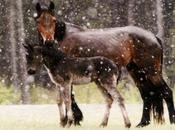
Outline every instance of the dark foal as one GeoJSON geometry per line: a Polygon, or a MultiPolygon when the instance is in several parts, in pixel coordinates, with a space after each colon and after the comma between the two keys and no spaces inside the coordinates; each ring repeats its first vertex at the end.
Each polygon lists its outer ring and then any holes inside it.
{"type": "Polygon", "coordinates": [[[116,64],[104,57],[80,58],[75,58],[67,56],[66,54],[59,50],[54,47],[51,43],[47,43],[46,45],[40,45],[32,47],[24,47],[27,49],[28,55],[32,55],[34,60],[30,61],[31,65],[31,69],[35,72],[39,65],[44,65],[47,70],[50,77],[53,82],[57,85],[59,92],[59,105],[61,125],[64,126],[64,121],[65,117],[62,106],[64,101],[64,103],[66,108],[68,121],[67,126],[69,127],[73,122],[73,118],[71,106],[71,101],[72,103],[71,96],[71,85],[74,84],[86,84],[94,81],[102,93],[106,100],[107,106],[106,105],[107,108],[105,113],[104,118],[101,124],[102,126],[106,126],[107,124],[110,112],[111,104],[112,106],[113,101],[117,101],[121,110],[124,120],[125,126],[129,128],[131,124],[124,106],[123,99],[119,92],[116,88],[117,81],[120,74],[119,70],[116,64]],[[33,48],[31,49],[29,51],[29,48],[33,48]]]}

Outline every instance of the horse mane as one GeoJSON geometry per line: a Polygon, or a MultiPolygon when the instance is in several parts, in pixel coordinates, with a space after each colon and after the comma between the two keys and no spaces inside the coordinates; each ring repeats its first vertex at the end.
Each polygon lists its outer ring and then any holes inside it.
{"type": "Polygon", "coordinates": [[[66,22],[65,21],[66,26],[71,29],[73,30],[70,30],[70,32],[83,31],[87,30],[86,29],[86,28],[80,26],[72,23],[66,22]]]}
{"type": "Polygon", "coordinates": [[[54,36],[57,41],[62,41],[68,32],[70,35],[70,33],[81,32],[86,30],[86,29],[80,26],[70,23],[61,21],[57,21],[56,24],[55,31],[55,35],[54,36]]]}
{"type": "Polygon", "coordinates": [[[65,22],[59,21],[56,22],[55,31],[55,36],[54,34],[55,39],[59,40],[57,41],[62,41],[64,38],[66,34],[66,26],[65,22]]]}
{"type": "Polygon", "coordinates": [[[49,56],[50,57],[57,62],[62,59],[68,56],[65,54],[65,53],[58,49],[52,44],[53,45],[46,44],[45,45],[41,47],[41,51],[44,56],[49,56]]]}

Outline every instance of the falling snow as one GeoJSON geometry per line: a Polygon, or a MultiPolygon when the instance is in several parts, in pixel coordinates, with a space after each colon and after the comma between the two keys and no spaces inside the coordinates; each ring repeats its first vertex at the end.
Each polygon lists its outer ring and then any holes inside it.
{"type": "MultiPolygon", "coordinates": [[[[154,33],[154,34],[162,39],[163,49],[163,74],[167,82],[170,87],[175,87],[175,44],[175,27],[174,23],[175,7],[173,0],[165,1],[161,6],[157,5],[156,0],[147,1],[145,0],[139,1],[135,0],[103,1],[97,0],[79,1],[75,1],[72,4],[72,0],[57,0],[55,5],[57,18],[61,21],[69,22],[83,27],[87,29],[94,28],[94,29],[104,28],[110,28],[122,26],[132,25],[141,27],[146,29],[154,33]],[[160,7],[163,9],[164,14],[161,14],[160,7]]],[[[19,85],[24,85],[23,80],[16,78],[21,76],[19,69],[26,65],[21,65],[21,58],[24,57],[20,55],[21,41],[25,43],[38,44],[39,40],[36,26],[35,19],[38,15],[35,9],[35,4],[40,0],[32,0],[30,1],[22,1],[23,8],[22,9],[22,14],[16,8],[12,8],[10,4],[0,0],[0,13],[1,17],[0,24],[0,65],[1,71],[0,78],[1,82],[8,85],[15,84],[14,79],[16,79],[19,85]],[[22,32],[26,34],[17,34],[20,27],[22,32]],[[19,19],[19,16],[24,17],[19,19]]],[[[26,83],[31,83],[35,82],[41,85],[45,82],[51,83],[44,74],[42,74],[46,71],[42,69],[38,77],[36,76],[32,77],[28,76],[26,79],[26,83]]],[[[89,53],[93,52],[95,48],[87,48],[79,47],[78,50],[82,52],[85,51],[89,53]]],[[[142,68],[138,73],[141,74],[145,74],[149,70],[153,68],[153,65],[146,68],[142,68]]],[[[125,48],[125,50],[132,51],[138,51],[136,45],[132,45],[132,47],[125,48]]],[[[144,58],[156,59],[156,55],[145,57],[141,54],[140,54],[144,60],[144,58]]],[[[119,53],[123,59],[129,55],[123,52],[119,52],[119,53]]],[[[136,40],[139,46],[144,46],[143,42],[140,40],[136,40]]],[[[111,72],[111,68],[102,68],[106,71],[111,72]]],[[[97,52],[102,53],[106,53],[99,49],[97,52]]],[[[153,73],[156,75],[160,72],[158,70],[153,73]]],[[[125,33],[121,33],[121,37],[125,37],[125,33]]],[[[124,43],[121,43],[120,47],[124,47],[124,43]]],[[[154,92],[150,92],[149,95],[154,95],[154,92]]],[[[151,49],[153,52],[155,47],[153,46],[151,49]]],[[[127,77],[129,73],[125,73],[125,77],[127,77]]],[[[89,44],[94,41],[88,40],[89,44]]],[[[129,39],[129,42],[131,43],[134,41],[129,39]]],[[[144,77],[138,80],[143,81],[144,77]]],[[[103,29],[100,31],[106,33],[103,29]]],[[[99,64],[103,64],[102,60],[99,64]]],[[[108,49],[110,50],[112,48],[105,48],[108,49]]],[[[67,47],[62,47],[65,49],[67,47]]],[[[133,82],[128,82],[131,84],[133,82]]],[[[17,2],[12,4],[19,3],[17,2]]]]}

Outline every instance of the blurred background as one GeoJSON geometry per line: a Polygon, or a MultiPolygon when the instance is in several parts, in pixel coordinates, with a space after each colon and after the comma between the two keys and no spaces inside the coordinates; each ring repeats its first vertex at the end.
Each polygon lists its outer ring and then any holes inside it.
{"type": "MultiPolygon", "coordinates": [[[[43,69],[34,76],[27,75],[26,70],[26,65],[25,54],[23,48],[22,43],[38,43],[38,36],[34,19],[33,18],[33,13],[35,13],[35,4],[38,2],[46,4],[49,4],[49,0],[0,0],[0,104],[41,104],[56,103],[56,96],[55,87],[51,82],[45,70],[43,69]]],[[[118,27],[130,25],[135,25],[151,31],[163,40],[164,52],[164,77],[170,87],[173,89],[175,88],[175,46],[175,0],[53,0],[55,4],[56,8],[55,10],[58,16],[58,19],[85,27],[86,28],[97,28],[118,27]]],[[[79,103],[103,103],[103,98],[93,83],[91,84],[78,86],[74,87],[76,99],[79,103]]],[[[120,82],[118,86],[125,98],[126,102],[131,103],[136,102],[140,102],[141,99],[137,89],[131,78],[128,76],[127,71],[123,70],[122,80],[120,82]]]]}

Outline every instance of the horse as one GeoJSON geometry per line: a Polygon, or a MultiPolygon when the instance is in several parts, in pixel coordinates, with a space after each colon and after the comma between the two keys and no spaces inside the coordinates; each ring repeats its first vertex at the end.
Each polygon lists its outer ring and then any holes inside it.
{"type": "Polygon", "coordinates": [[[73,121],[73,116],[71,106],[72,99],[71,98],[71,85],[86,84],[91,82],[95,82],[98,88],[106,100],[106,110],[101,126],[105,126],[107,125],[110,112],[111,104],[112,106],[113,101],[117,101],[121,110],[124,119],[125,127],[129,128],[131,125],[129,118],[124,105],[123,98],[117,89],[116,86],[120,73],[120,72],[116,64],[112,61],[104,57],[98,56],[94,57],[82,58],[78,58],[69,56],[64,53],[56,47],[54,47],[53,43],[48,43],[44,45],[29,46],[29,44],[25,46],[28,57],[32,57],[29,62],[28,67],[29,71],[31,68],[32,73],[36,73],[37,68],[40,68],[41,65],[44,65],[49,75],[51,80],[57,87],[59,91],[59,103],[60,118],[61,124],[64,128],[65,124],[64,123],[65,117],[63,111],[62,104],[63,100],[67,111],[67,126],[70,127],[73,121]]]}
{"type": "Polygon", "coordinates": [[[35,18],[37,28],[39,35],[40,40],[40,44],[44,44],[48,41],[57,41],[58,45],[58,48],[68,55],[76,57],[84,57],[103,56],[112,60],[121,68],[126,68],[133,80],[134,80],[143,100],[143,110],[141,120],[137,127],[143,127],[149,125],[151,120],[150,116],[151,112],[155,121],[160,124],[164,123],[164,116],[163,99],[166,102],[169,114],[169,119],[171,124],[175,124],[175,111],[172,91],[167,84],[163,78],[162,70],[163,62],[163,52],[162,41],[156,36],[152,33],[144,29],[135,26],[117,27],[113,28],[95,29],[85,29],[78,26],[76,31],[75,26],[71,27],[70,25],[63,21],[59,20],[54,12],[55,6],[52,0],[47,8],[42,8],[39,3],[36,4],[36,8],[37,14],[35,18]]]}

